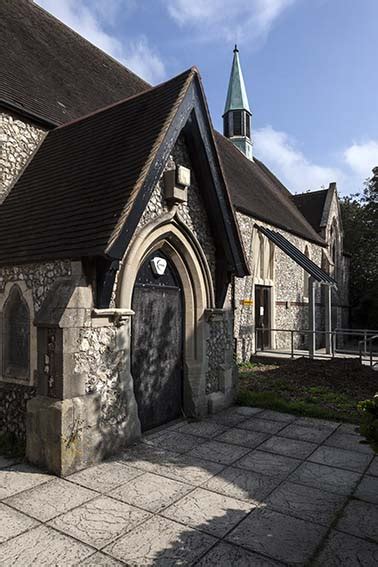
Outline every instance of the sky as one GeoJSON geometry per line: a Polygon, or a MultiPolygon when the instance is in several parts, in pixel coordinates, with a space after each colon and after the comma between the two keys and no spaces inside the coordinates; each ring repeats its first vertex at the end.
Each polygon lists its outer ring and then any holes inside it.
{"type": "Polygon", "coordinates": [[[222,118],[234,47],[237,42],[252,114],[254,154],[271,168],[293,193],[319,189],[336,180],[340,195],[359,192],[365,179],[371,176],[371,168],[378,165],[378,76],[377,67],[378,45],[376,32],[378,19],[378,0],[35,0],[38,4],[152,84],[158,84],[194,65],[200,70],[214,126],[222,131],[222,118]]]}

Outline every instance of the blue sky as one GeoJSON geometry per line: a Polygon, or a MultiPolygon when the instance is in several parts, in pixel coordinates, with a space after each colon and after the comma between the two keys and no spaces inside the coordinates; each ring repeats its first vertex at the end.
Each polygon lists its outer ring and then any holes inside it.
{"type": "Polygon", "coordinates": [[[378,98],[377,45],[378,0],[36,0],[37,3],[149,81],[156,84],[193,65],[198,67],[202,76],[214,124],[220,130],[234,43],[238,43],[243,70],[253,116],[254,151],[294,193],[318,189],[336,180],[340,194],[359,191],[365,178],[370,176],[372,167],[378,164],[378,98]]]}

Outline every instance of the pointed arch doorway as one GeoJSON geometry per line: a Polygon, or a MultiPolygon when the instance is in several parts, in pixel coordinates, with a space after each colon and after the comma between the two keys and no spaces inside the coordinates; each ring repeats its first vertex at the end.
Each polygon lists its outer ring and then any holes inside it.
{"type": "Polygon", "coordinates": [[[139,269],[135,282],[132,299],[132,309],[135,313],[132,324],[131,367],[134,380],[134,390],[142,431],[148,430],[178,418],[182,415],[183,401],[183,355],[184,301],[182,284],[172,261],[161,249],[148,255],[139,269]]]}

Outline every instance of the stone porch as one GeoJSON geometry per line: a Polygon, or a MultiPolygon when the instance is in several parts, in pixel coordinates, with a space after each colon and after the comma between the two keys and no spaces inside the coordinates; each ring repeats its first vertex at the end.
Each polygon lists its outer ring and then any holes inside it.
{"type": "Polygon", "coordinates": [[[202,421],[179,422],[144,437],[143,441],[114,459],[61,479],[46,474],[25,464],[0,459],[0,564],[9,565],[181,565],[253,566],[276,567],[280,565],[353,566],[371,566],[378,563],[378,457],[364,444],[352,425],[305,418],[254,408],[235,407],[202,421]]]}

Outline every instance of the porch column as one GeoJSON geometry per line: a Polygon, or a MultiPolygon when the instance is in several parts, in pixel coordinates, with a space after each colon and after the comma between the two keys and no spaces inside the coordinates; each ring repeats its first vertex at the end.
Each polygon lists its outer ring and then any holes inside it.
{"type": "Polygon", "coordinates": [[[315,333],[316,327],[315,301],[315,282],[312,276],[309,279],[309,330],[313,332],[309,334],[309,355],[312,359],[314,357],[316,345],[316,337],[315,333]]]}
{"type": "Polygon", "coordinates": [[[326,330],[325,339],[325,346],[327,354],[331,354],[332,346],[332,318],[331,303],[332,291],[331,286],[327,285],[325,287],[325,332],[326,330]]]}

